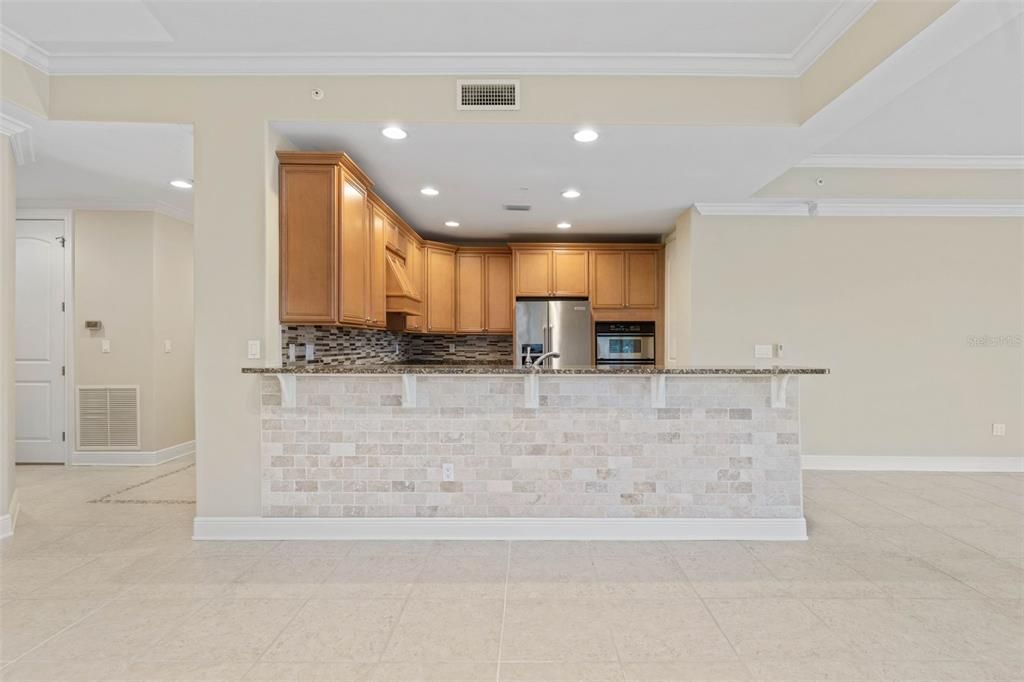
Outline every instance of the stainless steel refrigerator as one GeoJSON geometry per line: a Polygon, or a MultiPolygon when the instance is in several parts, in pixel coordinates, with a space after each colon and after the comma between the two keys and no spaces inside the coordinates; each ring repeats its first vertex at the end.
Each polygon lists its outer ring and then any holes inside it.
{"type": "Polygon", "coordinates": [[[535,358],[544,353],[554,350],[561,354],[559,358],[549,358],[543,362],[542,367],[551,368],[585,367],[591,365],[593,334],[590,312],[590,303],[586,300],[555,299],[551,300],[525,300],[516,302],[515,366],[520,368],[524,365],[527,357],[535,358]]]}

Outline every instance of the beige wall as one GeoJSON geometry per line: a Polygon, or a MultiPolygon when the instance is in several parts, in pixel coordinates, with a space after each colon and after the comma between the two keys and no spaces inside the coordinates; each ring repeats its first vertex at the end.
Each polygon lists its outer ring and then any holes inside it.
{"type": "Polygon", "coordinates": [[[690,364],[690,347],[692,311],[692,298],[691,275],[692,271],[691,224],[694,209],[689,209],[678,219],[674,231],[665,237],[665,304],[663,341],[665,345],[665,363],[670,366],[685,366],[690,364]]]}
{"type": "Polygon", "coordinates": [[[694,217],[691,226],[693,304],[691,334],[692,364],[752,364],[754,343],[783,343],[786,363],[830,367],[832,375],[802,380],[803,450],[810,455],[977,456],[1021,456],[1024,452],[1024,349],[1017,347],[970,347],[968,337],[1024,334],[1024,260],[1021,256],[1024,224],[1020,219],[694,217]],[[992,423],[1006,423],[1006,437],[992,437],[992,423]]]}
{"type": "Polygon", "coordinates": [[[15,248],[16,211],[15,188],[16,165],[9,140],[6,136],[0,135],[0,518],[8,513],[15,487],[14,370],[14,352],[15,334],[14,330],[15,248]]]}
{"type": "Polygon", "coordinates": [[[159,449],[194,440],[194,395],[193,248],[192,225],[156,213],[153,218],[153,347],[154,412],[156,416],[151,449],[159,449]],[[164,341],[171,341],[171,353],[165,352],[164,341]]]}
{"type": "Polygon", "coordinates": [[[193,413],[192,226],[151,212],[117,211],[75,211],[75,382],[79,385],[140,385],[141,449],[150,452],[194,439],[193,413]],[[104,326],[99,333],[85,330],[85,320],[100,320],[104,326]],[[110,340],[111,353],[101,353],[102,339],[110,340]],[[172,353],[163,353],[163,340],[172,340],[172,353]]]}

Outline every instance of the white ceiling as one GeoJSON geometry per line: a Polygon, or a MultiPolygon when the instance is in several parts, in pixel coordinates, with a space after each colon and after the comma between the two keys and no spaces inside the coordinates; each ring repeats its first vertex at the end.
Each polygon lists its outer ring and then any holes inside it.
{"type": "Polygon", "coordinates": [[[799,74],[869,6],[873,0],[351,0],[322,1],[208,0],[199,3],[168,0],[73,1],[4,0],[2,21],[8,41],[55,73],[107,72],[362,73],[604,72],[799,74]]]}
{"type": "Polygon", "coordinates": [[[168,124],[104,123],[49,121],[6,106],[3,112],[31,125],[31,131],[20,135],[30,136],[31,152],[17,170],[17,198],[19,207],[146,210],[153,210],[191,221],[193,194],[191,190],[179,190],[168,185],[172,179],[193,177],[193,142],[191,126],[168,124]]]}
{"type": "Polygon", "coordinates": [[[848,156],[854,155],[1007,156],[1024,156],[1024,17],[1018,17],[935,71],[928,77],[821,150],[822,154],[848,156]]]}
{"type": "Polygon", "coordinates": [[[408,138],[397,142],[382,137],[380,125],[289,122],[272,124],[300,150],[345,151],[378,183],[374,189],[416,228],[428,234],[473,238],[593,235],[658,235],[669,230],[680,213],[695,201],[742,201],[773,176],[773,165],[800,132],[795,128],[747,128],[663,126],[603,126],[598,141],[585,145],[572,140],[573,127],[560,125],[444,124],[407,126],[408,138]],[[532,210],[526,213],[503,211],[503,204],[532,204],[532,210]],[[426,198],[418,191],[427,184],[440,190],[439,197],[426,198]],[[561,191],[571,187],[581,191],[582,197],[571,200],[561,197],[561,191]],[[555,224],[564,220],[573,224],[571,231],[556,230],[555,224]],[[462,223],[457,229],[443,227],[448,219],[462,223]]]}

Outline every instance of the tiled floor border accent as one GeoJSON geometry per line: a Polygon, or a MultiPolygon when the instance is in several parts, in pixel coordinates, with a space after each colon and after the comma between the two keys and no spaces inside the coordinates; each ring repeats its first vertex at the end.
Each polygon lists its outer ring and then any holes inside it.
{"type": "Polygon", "coordinates": [[[183,467],[158,475],[146,480],[107,494],[99,498],[92,500],[88,503],[112,504],[195,504],[195,500],[178,500],[174,499],[166,500],[144,500],[122,499],[112,499],[116,496],[141,487],[163,478],[185,471],[194,467],[195,463],[191,463],[183,467]]]}

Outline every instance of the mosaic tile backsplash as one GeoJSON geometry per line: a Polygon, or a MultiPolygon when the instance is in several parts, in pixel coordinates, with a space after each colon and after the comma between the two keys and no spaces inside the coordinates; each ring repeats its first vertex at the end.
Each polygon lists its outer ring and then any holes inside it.
{"type": "Polygon", "coordinates": [[[540,378],[540,409],[524,408],[524,380],[517,376],[422,376],[417,379],[417,407],[401,407],[401,376],[298,376],[295,407],[281,407],[280,383],[270,376],[262,379],[262,514],[271,517],[602,517],[714,518],[800,518],[802,514],[797,380],[790,379],[786,408],[769,408],[770,377],[668,377],[664,409],[652,407],[649,377],[550,376],[540,378]],[[454,481],[443,481],[442,464],[454,465],[454,481]]]}
{"type": "Polygon", "coordinates": [[[285,366],[302,365],[313,363],[348,364],[377,364],[401,362],[490,363],[511,363],[512,351],[512,337],[484,335],[423,335],[333,326],[282,326],[282,354],[285,366]],[[314,344],[314,356],[311,361],[306,359],[305,346],[308,342],[314,344]],[[295,344],[295,362],[288,361],[290,344],[295,344]],[[454,342],[455,352],[448,350],[454,342]]]}

